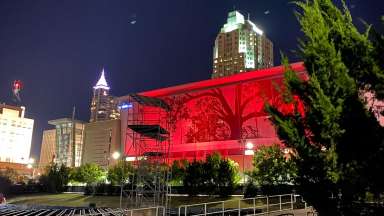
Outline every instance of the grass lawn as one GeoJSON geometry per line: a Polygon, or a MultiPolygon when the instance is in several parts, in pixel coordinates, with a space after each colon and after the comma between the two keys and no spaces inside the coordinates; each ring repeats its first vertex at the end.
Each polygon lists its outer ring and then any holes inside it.
{"type": "MultiPolygon", "coordinates": [[[[87,196],[82,194],[68,193],[63,193],[61,194],[38,194],[17,196],[12,198],[8,199],[8,204],[27,205],[59,206],[74,207],[87,207],[91,203],[95,203],[97,207],[102,207],[119,208],[119,196],[87,196]]],[[[237,206],[236,200],[240,199],[240,197],[221,198],[215,197],[194,197],[179,196],[175,197],[172,197],[170,202],[172,207],[177,207],[181,205],[200,203],[207,202],[213,202],[227,200],[229,205],[237,206]]],[[[126,197],[123,201],[123,204],[127,202],[126,197]]]]}

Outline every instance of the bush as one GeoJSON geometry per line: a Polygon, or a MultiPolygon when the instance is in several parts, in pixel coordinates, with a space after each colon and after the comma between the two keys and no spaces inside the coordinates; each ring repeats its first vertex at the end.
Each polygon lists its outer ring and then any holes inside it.
{"type": "Polygon", "coordinates": [[[46,192],[54,193],[66,191],[66,185],[68,184],[69,178],[70,169],[64,165],[58,166],[57,164],[53,163],[51,165],[46,168],[46,174],[41,176],[39,179],[40,184],[45,188],[46,192]]]}
{"type": "Polygon", "coordinates": [[[259,196],[260,190],[257,186],[253,181],[248,181],[245,185],[244,192],[244,196],[245,198],[249,198],[256,197],[258,194],[259,196]]]}
{"type": "Polygon", "coordinates": [[[203,165],[201,161],[194,161],[188,165],[186,171],[183,182],[184,186],[185,189],[189,196],[194,196],[198,194],[202,189],[204,185],[203,174],[203,165]]]}
{"type": "Polygon", "coordinates": [[[194,161],[188,164],[186,168],[183,183],[185,191],[191,196],[194,196],[201,193],[212,195],[220,195],[221,197],[225,197],[232,194],[238,181],[238,170],[233,161],[226,159],[222,159],[218,153],[211,154],[213,155],[208,155],[205,162],[201,161],[194,161]]]}

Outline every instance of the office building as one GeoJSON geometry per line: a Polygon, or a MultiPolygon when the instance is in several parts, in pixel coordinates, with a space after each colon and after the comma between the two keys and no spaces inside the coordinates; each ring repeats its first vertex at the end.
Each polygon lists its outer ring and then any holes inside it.
{"type": "Polygon", "coordinates": [[[0,104],[0,162],[17,163],[21,164],[25,164],[29,163],[31,145],[34,122],[34,119],[25,118],[25,107],[21,106],[21,107],[7,105],[5,104],[0,104]]]}
{"type": "Polygon", "coordinates": [[[240,12],[237,11],[233,11],[228,14],[227,22],[221,29],[216,38],[213,53],[213,67],[212,78],[224,77],[243,72],[264,68],[268,68],[273,66],[273,44],[265,35],[263,31],[256,26],[253,22],[248,19],[246,20],[240,12]]]}
{"type": "Polygon", "coordinates": [[[42,140],[40,157],[39,166],[41,168],[43,168],[47,166],[54,161],[54,160],[56,156],[55,151],[56,153],[56,129],[53,129],[49,130],[44,130],[43,132],[43,136],[42,140]]]}
{"type": "Polygon", "coordinates": [[[117,102],[114,97],[109,94],[110,87],[109,87],[105,78],[105,73],[103,68],[100,78],[97,83],[93,88],[93,95],[90,108],[91,110],[90,122],[102,121],[114,119],[118,119],[119,117],[119,113],[117,109],[117,102]]]}
{"type": "Polygon", "coordinates": [[[120,122],[119,118],[114,120],[102,121],[93,122],[85,124],[83,156],[82,160],[83,164],[90,163],[96,163],[104,168],[108,168],[108,167],[117,163],[118,162],[111,157],[114,152],[121,152],[120,145],[121,145],[120,138],[120,122]]]}
{"type": "Polygon", "coordinates": [[[55,153],[56,155],[54,161],[59,165],[63,164],[69,167],[77,167],[81,165],[82,157],[83,146],[84,128],[85,124],[81,121],[68,118],[59,119],[48,121],[48,123],[55,126],[56,136],[55,153]]]}

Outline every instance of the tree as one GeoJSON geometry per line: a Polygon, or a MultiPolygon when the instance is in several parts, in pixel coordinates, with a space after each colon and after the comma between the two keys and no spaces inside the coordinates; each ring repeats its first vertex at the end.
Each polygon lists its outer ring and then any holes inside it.
{"type": "Polygon", "coordinates": [[[134,169],[130,162],[123,161],[119,161],[117,164],[109,168],[107,176],[107,179],[114,185],[121,185],[122,180],[124,182],[128,182],[134,173],[134,169]]]}
{"type": "Polygon", "coordinates": [[[220,163],[218,171],[218,179],[217,183],[219,186],[218,190],[218,194],[223,197],[228,197],[226,196],[232,195],[238,182],[239,182],[240,178],[238,174],[239,171],[237,166],[234,161],[228,159],[224,159],[220,161],[220,163]]]}
{"type": "Polygon", "coordinates": [[[205,192],[209,193],[210,194],[216,194],[219,189],[219,172],[220,166],[222,159],[220,154],[216,152],[213,153],[207,156],[205,161],[203,164],[203,170],[202,177],[204,182],[205,192]]]}
{"type": "Polygon", "coordinates": [[[292,184],[294,179],[296,176],[296,167],[294,162],[288,158],[286,156],[279,145],[275,145],[271,146],[263,146],[258,149],[255,153],[253,160],[253,169],[251,173],[251,177],[254,182],[259,186],[266,185],[271,185],[292,184]]]}
{"type": "Polygon", "coordinates": [[[235,187],[239,180],[238,172],[238,168],[232,160],[226,159],[221,158],[220,153],[214,153],[207,156],[205,162],[201,161],[194,161],[187,166],[186,169],[183,182],[184,187],[189,195],[195,195],[199,193],[203,193],[212,195],[217,194],[221,196],[227,196],[233,193],[235,187]]]}
{"type": "Polygon", "coordinates": [[[48,192],[54,192],[52,193],[62,192],[65,190],[65,186],[67,185],[69,181],[69,177],[70,169],[63,164],[59,166],[55,163],[53,163],[46,167],[46,174],[42,175],[39,180],[39,181],[44,187],[48,192]]]}
{"type": "Polygon", "coordinates": [[[196,195],[200,192],[202,187],[204,186],[204,182],[203,173],[204,173],[203,162],[194,160],[194,161],[187,166],[186,171],[183,182],[184,187],[188,195],[192,196],[196,195]]]}
{"type": "Polygon", "coordinates": [[[21,182],[22,178],[16,171],[17,170],[12,169],[7,167],[4,171],[0,171],[0,176],[2,176],[7,178],[12,182],[10,183],[15,184],[21,182]]]}
{"type": "Polygon", "coordinates": [[[362,34],[356,28],[352,22],[352,18],[345,4],[341,10],[333,4],[332,0],[309,0],[304,2],[295,2],[299,10],[297,14],[304,36],[300,43],[300,54],[304,61],[307,70],[308,80],[301,79],[290,69],[286,60],[285,88],[282,90],[284,103],[292,105],[292,110],[283,112],[279,107],[267,104],[267,109],[282,141],[294,150],[292,157],[298,168],[298,175],[295,180],[303,197],[323,215],[333,215],[339,211],[335,202],[327,198],[341,191],[344,203],[350,203],[354,200],[363,199],[367,190],[378,194],[383,191],[383,178],[377,175],[378,170],[382,170],[382,162],[384,147],[384,133],[372,110],[364,97],[366,93],[372,93],[376,99],[384,99],[384,73],[382,59],[378,58],[377,47],[369,38],[369,31],[362,34]]]}
{"type": "Polygon", "coordinates": [[[81,166],[74,169],[73,178],[74,181],[85,183],[88,185],[93,185],[102,182],[105,178],[105,171],[98,165],[94,163],[88,163],[81,165],[81,166]]]}
{"type": "Polygon", "coordinates": [[[188,161],[186,160],[174,160],[171,167],[172,176],[171,174],[171,184],[175,186],[182,185],[184,177],[186,172],[186,168],[188,165],[188,161]]]}

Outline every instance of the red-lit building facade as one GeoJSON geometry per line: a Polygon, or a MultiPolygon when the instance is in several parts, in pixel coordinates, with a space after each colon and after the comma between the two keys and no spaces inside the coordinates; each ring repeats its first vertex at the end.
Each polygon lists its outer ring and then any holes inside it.
{"type": "MultiPolygon", "coordinates": [[[[149,97],[160,98],[168,104],[170,108],[168,114],[170,138],[170,161],[182,159],[197,160],[205,158],[208,153],[218,152],[222,155],[236,161],[243,168],[248,169],[252,166],[251,153],[262,145],[271,145],[275,143],[280,143],[273,126],[264,110],[264,106],[266,102],[279,105],[281,98],[276,86],[281,86],[284,75],[284,66],[277,67],[236,74],[232,76],[197,82],[143,92],[138,94],[149,97]]],[[[127,115],[123,115],[130,109],[121,109],[122,139],[125,144],[124,149],[126,156],[135,157],[134,152],[130,150],[132,146],[132,140],[126,138],[127,130],[127,115]]],[[[295,63],[290,66],[301,76],[305,76],[305,69],[303,63],[295,63]]],[[[119,100],[123,102],[128,98],[122,96],[119,100]]]]}

